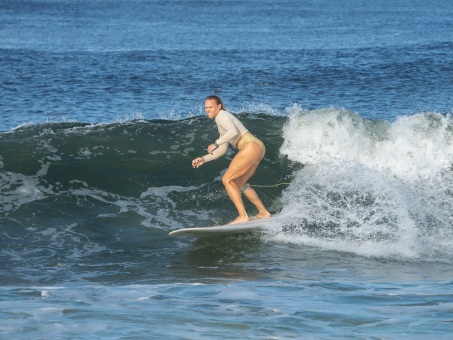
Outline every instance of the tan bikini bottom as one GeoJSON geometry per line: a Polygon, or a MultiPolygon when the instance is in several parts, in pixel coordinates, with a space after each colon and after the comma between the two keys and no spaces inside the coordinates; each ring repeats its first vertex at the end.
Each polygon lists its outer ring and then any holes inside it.
{"type": "Polygon", "coordinates": [[[249,132],[247,132],[240,138],[237,144],[238,149],[241,150],[242,150],[245,145],[249,142],[254,142],[260,145],[264,151],[265,149],[265,147],[263,142],[259,139],[249,132]]]}

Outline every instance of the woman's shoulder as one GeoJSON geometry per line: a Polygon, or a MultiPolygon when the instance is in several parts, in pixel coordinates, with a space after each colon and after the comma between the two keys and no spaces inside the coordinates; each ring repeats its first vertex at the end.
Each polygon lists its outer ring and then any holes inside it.
{"type": "Polygon", "coordinates": [[[228,111],[224,110],[220,110],[218,116],[219,117],[220,115],[220,118],[225,119],[232,119],[236,118],[234,114],[233,114],[228,111]]]}

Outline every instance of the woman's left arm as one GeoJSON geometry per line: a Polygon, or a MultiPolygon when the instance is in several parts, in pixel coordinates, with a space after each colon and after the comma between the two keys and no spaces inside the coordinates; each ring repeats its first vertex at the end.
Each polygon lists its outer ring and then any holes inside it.
{"type": "Polygon", "coordinates": [[[203,157],[205,161],[206,162],[214,160],[220,157],[225,154],[228,148],[228,143],[223,143],[225,144],[220,144],[218,147],[214,148],[208,148],[208,154],[204,156],[203,157]]]}
{"type": "Polygon", "coordinates": [[[216,122],[217,124],[224,132],[216,141],[216,142],[219,146],[227,143],[232,139],[239,134],[239,130],[232,120],[229,115],[224,114],[226,115],[220,115],[216,118],[216,122]]]}

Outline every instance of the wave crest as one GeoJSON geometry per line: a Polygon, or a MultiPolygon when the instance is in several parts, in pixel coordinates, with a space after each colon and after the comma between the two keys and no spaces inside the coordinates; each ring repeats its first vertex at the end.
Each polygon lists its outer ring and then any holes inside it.
{"type": "MultiPolygon", "coordinates": [[[[396,257],[453,261],[453,234],[452,230],[453,220],[453,178],[451,169],[453,157],[453,125],[451,117],[433,113],[427,113],[398,118],[394,123],[364,119],[349,111],[330,109],[306,111],[295,108],[283,130],[284,141],[280,152],[292,160],[306,165],[297,174],[282,198],[283,212],[292,228],[288,233],[298,235],[291,241],[320,246],[324,248],[355,252],[370,256],[396,257]]],[[[287,235],[279,234],[279,238],[286,239],[287,235]]]]}

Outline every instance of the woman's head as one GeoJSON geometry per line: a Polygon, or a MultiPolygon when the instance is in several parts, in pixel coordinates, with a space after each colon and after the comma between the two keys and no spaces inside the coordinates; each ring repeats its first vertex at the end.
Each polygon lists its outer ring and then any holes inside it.
{"type": "Polygon", "coordinates": [[[226,110],[220,97],[215,95],[211,95],[207,97],[206,100],[213,100],[217,103],[216,104],[221,106],[220,110],[226,110]]]}
{"type": "Polygon", "coordinates": [[[209,118],[213,119],[216,117],[220,110],[225,110],[225,108],[220,97],[213,95],[206,97],[205,104],[205,110],[209,118]]]}

